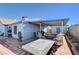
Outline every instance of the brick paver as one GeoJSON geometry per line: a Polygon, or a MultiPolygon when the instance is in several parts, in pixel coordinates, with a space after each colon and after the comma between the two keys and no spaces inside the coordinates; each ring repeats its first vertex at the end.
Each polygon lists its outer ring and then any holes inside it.
{"type": "Polygon", "coordinates": [[[8,55],[15,55],[12,51],[0,44],[0,55],[5,55],[3,54],[8,55]]]}
{"type": "MultiPolygon", "coordinates": [[[[7,38],[5,39],[6,38],[2,39],[1,37],[0,42],[0,55],[15,55],[13,54],[20,55],[29,55],[30,53],[23,50],[19,44],[14,41],[12,41],[12,40],[7,38]]],[[[67,44],[65,37],[63,35],[62,39],[63,41],[63,45],[59,47],[57,51],[56,50],[55,55],[72,55],[72,54],[67,44]]]]}
{"type": "Polygon", "coordinates": [[[63,36],[62,38],[63,42],[62,47],[61,45],[55,53],[55,55],[72,55],[71,51],[70,50],[66,41],[65,37],[63,36]]]}
{"type": "Polygon", "coordinates": [[[28,55],[28,52],[24,51],[19,44],[12,40],[9,40],[8,38],[6,39],[0,39],[0,55],[4,55],[8,54],[13,55],[13,54],[20,55],[28,55]]]}

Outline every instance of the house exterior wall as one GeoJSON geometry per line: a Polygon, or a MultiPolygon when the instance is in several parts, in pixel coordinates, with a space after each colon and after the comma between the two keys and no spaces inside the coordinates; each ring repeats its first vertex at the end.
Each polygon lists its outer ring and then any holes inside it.
{"type": "Polygon", "coordinates": [[[6,33],[5,32],[5,26],[4,25],[0,23],[0,32],[6,33]]]}
{"type": "Polygon", "coordinates": [[[0,24],[0,32],[4,33],[4,36],[8,36],[8,30],[9,30],[8,26],[6,26],[2,24],[0,24]]]}
{"type": "MultiPolygon", "coordinates": [[[[61,32],[66,33],[68,29],[68,27],[66,26],[61,27],[63,26],[50,26],[51,30],[52,30],[52,34],[58,34],[57,29],[59,29],[59,34],[61,32]]],[[[45,26],[44,28],[43,26],[43,31],[47,32],[47,26],[45,26]]]]}
{"type": "Polygon", "coordinates": [[[18,38],[18,33],[19,31],[22,32],[22,38],[23,36],[22,40],[27,40],[28,42],[28,39],[32,40],[30,38],[34,37],[34,34],[32,33],[39,31],[39,27],[35,25],[27,23],[20,23],[18,24],[13,24],[12,27],[12,37],[14,38],[18,38]],[[17,34],[14,34],[14,26],[17,26],[17,34]]]}
{"type": "Polygon", "coordinates": [[[52,33],[55,34],[59,34],[57,32],[57,28],[61,29],[60,30],[60,32],[66,33],[67,31],[67,27],[65,26],[63,26],[63,30],[62,31],[62,26],[52,26],[52,33]]]}
{"type": "Polygon", "coordinates": [[[79,24],[77,25],[73,25],[69,28],[69,32],[71,36],[72,35],[75,39],[76,37],[79,42],[79,24]]]}
{"type": "Polygon", "coordinates": [[[59,28],[61,33],[62,29],[60,26],[52,26],[52,32],[53,34],[57,34],[57,28],[59,28]]]}
{"type": "Polygon", "coordinates": [[[8,26],[5,26],[4,29],[4,36],[8,36],[8,26]]]}
{"type": "Polygon", "coordinates": [[[30,39],[31,40],[34,36],[34,32],[36,32],[40,30],[39,26],[34,25],[29,23],[25,23],[27,24],[24,24],[23,29],[23,39],[26,40],[30,39]]]}
{"type": "Polygon", "coordinates": [[[22,32],[22,37],[23,35],[23,26],[20,22],[20,24],[13,24],[12,27],[12,37],[14,38],[18,38],[18,33],[19,31],[22,32]],[[17,34],[14,34],[14,26],[17,26],[17,34]]]}

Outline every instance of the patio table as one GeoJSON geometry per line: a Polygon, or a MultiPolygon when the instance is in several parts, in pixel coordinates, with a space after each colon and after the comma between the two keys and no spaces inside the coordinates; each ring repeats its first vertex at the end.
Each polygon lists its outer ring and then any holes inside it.
{"type": "Polygon", "coordinates": [[[46,55],[52,46],[55,42],[56,41],[45,39],[40,39],[36,40],[27,44],[23,45],[22,48],[23,50],[24,48],[24,50],[36,55],[46,55]]]}

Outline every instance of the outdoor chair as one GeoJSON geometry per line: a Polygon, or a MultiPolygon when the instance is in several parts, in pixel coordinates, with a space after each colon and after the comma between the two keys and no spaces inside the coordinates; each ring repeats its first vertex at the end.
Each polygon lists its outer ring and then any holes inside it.
{"type": "Polygon", "coordinates": [[[47,34],[47,33],[43,36],[45,36],[45,38],[53,40],[54,37],[55,39],[56,35],[52,34],[47,34]]]}
{"type": "Polygon", "coordinates": [[[38,39],[39,37],[38,36],[38,32],[34,32],[33,35],[34,35],[34,39],[38,39]]]}

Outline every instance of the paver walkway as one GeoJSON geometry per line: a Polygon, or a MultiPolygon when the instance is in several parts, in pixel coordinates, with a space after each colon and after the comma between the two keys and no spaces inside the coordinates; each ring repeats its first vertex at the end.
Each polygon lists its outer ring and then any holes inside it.
{"type": "Polygon", "coordinates": [[[10,55],[8,54],[13,55],[13,54],[20,55],[24,55],[28,54],[28,52],[24,51],[19,44],[16,43],[15,40],[13,40],[6,38],[2,39],[1,37],[0,42],[0,55],[10,55]]]}
{"type": "MultiPolygon", "coordinates": [[[[6,38],[0,38],[0,55],[15,55],[13,54],[20,55],[27,55],[31,54],[23,50],[19,44],[15,42],[17,41],[6,38]]],[[[67,44],[65,37],[63,35],[62,39],[63,41],[63,45],[59,47],[57,51],[56,50],[55,55],[72,55],[72,54],[67,44]]]]}
{"type": "Polygon", "coordinates": [[[0,44],[0,55],[5,55],[3,54],[8,55],[15,55],[12,51],[0,44]]]}
{"type": "Polygon", "coordinates": [[[63,45],[59,47],[57,51],[56,50],[55,55],[72,55],[72,54],[69,48],[65,38],[66,37],[62,36],[63,44],[63,45]]]}

